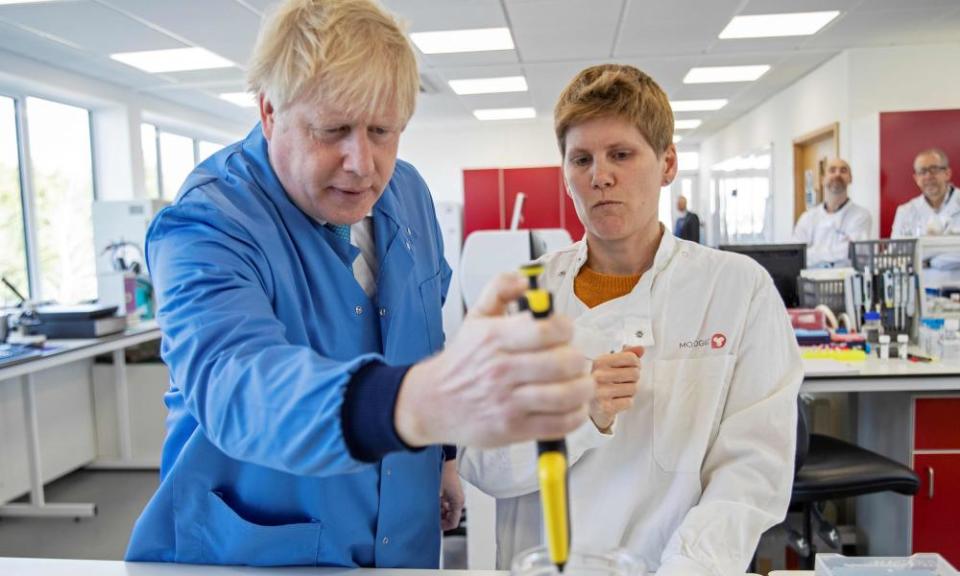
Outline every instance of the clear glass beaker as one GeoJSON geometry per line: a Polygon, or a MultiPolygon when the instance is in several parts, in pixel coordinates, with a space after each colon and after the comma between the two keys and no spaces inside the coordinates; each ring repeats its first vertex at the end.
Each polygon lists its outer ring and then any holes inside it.
{"type": "MultiPolygon", "coordinates": [[[[644,576],[646,572],[644,563],[623,549],[616,549],[605,552],[572,551],[562,574],[566,576],[644,576]]],[[[511,576],[553,576],[560,573],[550,557],[548,550],[545,546],[525,550],[514,557],[511,567],[511,576]]]]}

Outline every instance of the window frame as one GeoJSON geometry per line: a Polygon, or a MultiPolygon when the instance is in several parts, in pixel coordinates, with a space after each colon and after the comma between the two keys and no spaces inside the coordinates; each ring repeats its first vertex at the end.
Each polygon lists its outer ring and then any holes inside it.
{"type": "Polygon", "coordinates": [[[145,124],[153,127],[155,135],[155,143],[158,195],[156,199],[172,201],[175,199],[164,196],[163,175],[163,156],[160,143],[162,134],[168,134],[189,139],[191,139],[194,168],[205,159],[200,157],[200,142],[203,141],[225,147],[230,143],[222,143],[220,138],[211,138],[208,134],[196,133],[171,127],[164,123],[144,116],[140,121],[141,129],[145,124]]]}
{"type": "Polygon", "coordinates": [[[91,161],[91,180],[92,202],[98,201],[98,191],[96,173],[95,125],[93,119],[94,109],[89,105],[41,93],[30,93],[6,87],[0,91],[0,95],[13,100],[18,172],[20,187],[24,240],[28,285],[26,289],[26,297],[31,300],[40,299],[41,276],[36,200],[33,168],[30,156],[29,116],[26,103],[27,98],[35,98],[84,110],[87,114],[89,149],[91,161]]]}

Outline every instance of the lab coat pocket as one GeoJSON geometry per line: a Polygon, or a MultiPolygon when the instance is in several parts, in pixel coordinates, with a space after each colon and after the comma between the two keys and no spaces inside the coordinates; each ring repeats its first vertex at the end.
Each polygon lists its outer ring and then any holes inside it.
{"type": "Polygon", "coordinates": [[[717,355],[699,358],[668,360],[657,360],[652,363],[654,390],[654,459],[662,470],[669,472],[698,472],[704,458],[712,432],[719,421],[723,398],[732,374],[733,357],[728,355],[717,355]]]}
{"type": "Polygon", "coordinates": [[[420,283],[419,287],[427,333],[431,353],[442,349],[444,342],[444,338],[442,318],[441,277],[441,272],[420,283]]]}
{"type": "Polygon", "coordinates": [[[318,557],[323,526],[319,521],[278,525],[268,525],[256,524],[243,518],[215,490],[207,494],[207,517],[202,527],[202,545],[201,554],[203,563],[220,564],[237,564],[267,566],[280,565],[316,565],[318,557]]]}

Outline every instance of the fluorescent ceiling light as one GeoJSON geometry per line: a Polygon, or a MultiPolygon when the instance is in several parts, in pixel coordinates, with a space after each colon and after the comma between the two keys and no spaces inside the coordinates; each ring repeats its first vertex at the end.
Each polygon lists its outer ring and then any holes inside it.
{"type": "Polygon", "coordinates": [[[535,109],[531,107],[522,107],[520,108],[478,109],[473,112],[475,117],[480,120],[497,120],[520,119],[527,119],[536,117],[535,109]]]}
{"type": "Polygon", "coordinates": [[[677,143],[681,141],[684,138],[680,135],[674,134],[672,139],[673,143],[677,143]]]}
{"type": "Polygon", "coordinates": [[[450,80],[449,85],[457,95],[462,95],[517,92],[526,92],[528,87],[524,76],[512,76],[510,77],[500,77],[468,79],[450,80]]]}
{"type": "Polygon", "coordinates": [[[719,39],[731,39],[773,37],[801,36],[814,34],[839,15],[840,11],[821,11],[813,12],[748,15],[734,17],[719,35],[719,39]]]}
{"type": "Polygon", "coordinates": [[[252,94],[248,92],[234,92],[230,93],[223,93],[219,94],[220,98],[240,107],[253,107],[257,106],[257,102],[252,94]]]}
{"type": "Polygon", "coordinates": [[[498,28],[472,29],[411,33],[410,37],[420,50],[425,54],[436,54],[506,50],[514,50],[514,44],[509,29],[504,27],[498,28]]]}
{"type": "Polygon", "coordinates": [[[110,58],[150,73],[156,73],[232,67],[234,63],[219,56],[203,48],[186,48],[133,52],[111,54],[110,58]]]}
{"type": "Polygon", "coordinates": [[[745,66],[731,66],[697,67],[691,68],[682,81],[686,84],[738,82],[754,81],[763,75],[770,69],[770,65],[749,65],[745,66]]]}
{"type": "Polygon", "coordinates": [[[699,119],[679,119],[674,121],[674,128],[678,130],[689,129],[694,129],[700,126],[703,122],[699,119]]]}
{"type": "Polygon", "coordinates": [[[709,99],[705,100],[694,100],[670,101],[671,108],[675,112],[702,111],[713,111],[724,107],[729,102],[725,99],[709,99]]]}

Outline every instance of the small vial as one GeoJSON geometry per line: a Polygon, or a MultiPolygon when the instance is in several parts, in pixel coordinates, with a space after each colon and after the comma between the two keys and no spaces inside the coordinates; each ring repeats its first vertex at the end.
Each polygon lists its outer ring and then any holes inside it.
{"type": "Polygon", "coordinates": [[[904,360],[908,359],[909,334],[897,334],[897,347],[898,355],[899,359],[904,360]]]}
{"type": "Polygon", "coordinates": [[[881,334],[879,337],[879,354],[881,360],[888,360],[889,358],[890,346],[891,338],[889,334],[881,334]]]}

